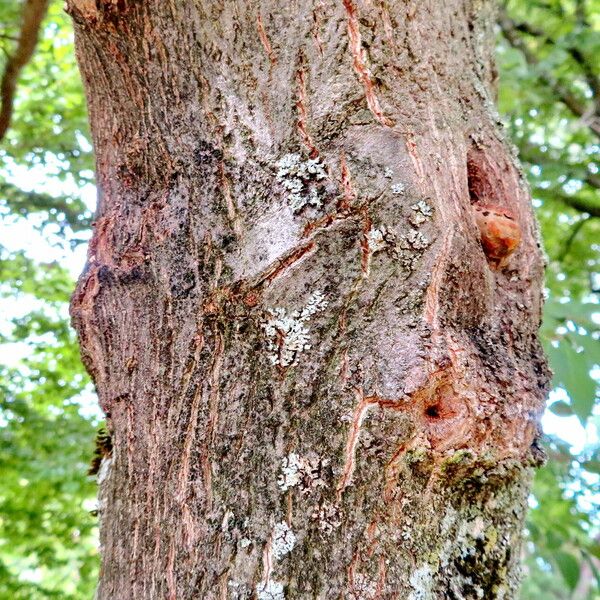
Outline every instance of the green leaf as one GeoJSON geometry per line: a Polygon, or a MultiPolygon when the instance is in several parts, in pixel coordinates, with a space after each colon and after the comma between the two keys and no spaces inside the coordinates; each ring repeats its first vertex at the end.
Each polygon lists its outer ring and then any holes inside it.
{"type": "Polygon", "coordinates": [[[559,416],[573,416],[573,410],[570,405],[563,401],[557,401],[549,406],[549,410],[555,414],[559,416]]]}
{"type": "Polygon", "coordinates": [[[568,339],[562,339],[558,347],[552,346],[547,347],[547,352],[550,359],[551,367],[554,371],[554,386],[563,386],[571,399],[571,408],[583,425],[592,412],[596,395],[597,384],[590,374],[591,366],[588,354],[584,352],[576,352],[568,339]]]}
{"type": "Polygon", "coordinates": [[[565,581],[571,590],[574,590],[579,580],[580,574],[580,565],[578,559],[573,554],[565,552],[556,552],[556,562],[561,573],[565,581]]]}
{"type": "Polygon", "coordinates": [[[593,473],[600,474],[600,460],[590,460],[582,463],[582,467],[587,471],[593,473]]]}

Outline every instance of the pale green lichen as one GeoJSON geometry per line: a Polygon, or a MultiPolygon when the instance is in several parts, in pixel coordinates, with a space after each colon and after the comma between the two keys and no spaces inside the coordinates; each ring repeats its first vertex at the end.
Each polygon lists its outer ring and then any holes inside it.
{"type": "Polygon", "coordinates": [[[428,457],[428,452],[426,448],[418,448],[412,449],[407,451],[405,455],[405,460],[407,464],[414,464],[424,462],[428,457]]]}
{"type": "Polygon", "coordinates": [[[498,541],[498,531],[495,526],[490,525],[485,532],[485,541],[486,539],[485,550],[486,552],[490,552],[496,545],[498,541]]]}
{"type": "Polygon", "coordinates": [[[444,460],[442,464],[442,468],[452,465],[456,465],[473,459],[474,456],[471,450],[465,449],[461,449],[454,452],[444,460]]]}

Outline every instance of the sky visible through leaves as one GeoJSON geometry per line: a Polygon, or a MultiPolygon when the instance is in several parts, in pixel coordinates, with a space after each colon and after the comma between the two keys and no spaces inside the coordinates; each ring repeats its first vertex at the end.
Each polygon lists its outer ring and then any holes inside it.
{"type": "MultiPolygon", "coordinates": [[[[9,129],[0,143],[0,509],[0,598],[81,600],[93,597],[98,564],[95,482],[86,473],[93,451],[93,440],[101,419],[91,384],[80,363],[75,337],[68,320],[68,300],[84,261],[95,199],[92,153],[80,80],[74,58],[70,25],[59,0],[50,0],[33,56],[19,74],[9,129]]],[[[555,375],[544,423],[549,463],[538,472],[530,502],[522,599],[589,600],[600,597],[600,457],[598,391],[600,376],[600,266],[600,174],[598,170],[600,124],[600,0],[508,0],[501,4],[498,20],[499,109],[508,132],[517,147],[530,184],[548,258],[546,307],[541,337],[555,375]]],[[[5,74],[11,59],[18,53],[24,0],[0,3],[0,72],[5,74]]]]}

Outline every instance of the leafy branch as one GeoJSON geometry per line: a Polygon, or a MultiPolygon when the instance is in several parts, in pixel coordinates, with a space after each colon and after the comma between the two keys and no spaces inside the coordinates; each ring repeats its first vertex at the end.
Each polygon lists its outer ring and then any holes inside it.
{"type": "MultiPolygon", "coordinates": [[[[590,62],[584,55],[580,49],[573,45],[569,45],[563,48],[571,57],[580,68],[585,77],[588,85],[591,90],[597,102],[600,98],[600,77],[597,76],[590,62]]],[[[558,43],[544,31],[525,21],[518,22],[512,21],[510,27],[517,31],[534,37],[546,44],[557,47],[558,43]]]]}
{"type": "Polygon", "coordinates": [[[571,196],[567,194],[558,194],[556,193],[552,195],[559,201],[580,212],[586,213],[593,217],[600,218],[600,205],[592,200],[584,198],[580,196],[571,196]]]}
{"type": "Polygon", "coordinates": [[[68,226],[73,232],[86,231],[91,225],[91,220],[84,203],[79,198],[71,196],[56,196],[41,192],[28,192],[11,183],[4,181],[0,177],[0,209],[7,209],[11,213],[26,218],[30,215],[37,213],[44,213],[43,226],[53,223],[58,225],[62,233],[68,226]]]}
{"type": "MultiPolygon", "coordinates": [[[[543,38],[548,42],[551,38],[541,30],[524,23],[518,24],[502,9],[499,15],[498,22],[504,36],[510,45],[521,52],[526,61],[531,67],[535,67],[535,71],[540,81],[547,85],[564,105],[600,138],[600,115],[597,106],[588,106],[577,98],[572,92],[555,78],[550,71],[543,69],[540,65],[540,60],[530,49],[521,36],[522,32],[536,37],[543,38]]],[[[592,67],[578,49],[573,47],[566,49],[580,66],[591,89],[597,99],[600,88],[600,81],[594,72],[592,67]]]]}
{"type": "MultiPolygon", "coordinates": [[[[560,192],[553,188],[549,195],[553,200],[557,200],[574,209],[588,214],[592,217],[600,217],[600,202],[590,197],[586,197],[582,194],[572,195],[560,192]]],[[[539,165],[548,164],[552,162],[547,154],[543,153],[537,145],[522,141],[519,144],[519,155],[522,161],[534,165],[539,165]]],[[[583,174],[574,176],[574,178],[580,180],[595,190],[600,189],[600,176],[587,171],[583,174]]],[[[563,172],[567,171],[569,165],[563,165],[563,172]]]]}

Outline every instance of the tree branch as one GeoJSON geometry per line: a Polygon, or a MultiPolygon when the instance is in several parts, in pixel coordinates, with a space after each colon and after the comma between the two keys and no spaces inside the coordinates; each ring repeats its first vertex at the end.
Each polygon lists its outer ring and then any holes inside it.
{"type": "Polygon", "coordinates": [[[600,189],[600,176],[590,173],[588,173],[584,179],[585,182],[596,189],[600,189]]]}
{"type": "Polygon", "coordinates": [[[600,217],[600,204],[596,203],[591,200],[583,198],[580,196],[571,196],[566,194],[552,193],[552,197],[561,202],[581,212],[589,214],[592,217],[600,217]]]}
{"type": "Polygon", "coordinates": [[[589,27],[589,23],[587,17],[586,11],[585,0],[576,0],[576,7],[575,7],[577,22],[579,26],[585,27],[589,27]]]}
{"type": "Polygon", "coordinates": [[[84,204],[77,196],[60,195],[55,196],[42,192],[27,192],[12,183],[0,179],[0,210],[7,208],[11,214],[18,215],[25,218],[33,213],[47,213],[46,217],[42,219],[42,224],[55,223],[62,229],[68,226],[73,232],[89,230],[91,223],[84,204]]]}
{"type": "MultiPolygon", "coordinates": [[[[539,60],[527,46],[519,34],[519,28],[503,9],[499,16],[498,22],[505,38],[513,48],[520,50],[528,64],[536,67],[536,71],[540,80],[550,87],[563,104],[569,108],[573,114],[581,119],[596,135],[600,137],[600,117],[593,109],[591,110],[548,72],[539,67],[539,60]]],[[[538,31],[528,27],[526,32],[532,35],[538,35],[538,31]]],[[[595,81],[593,88],[594,93],[598,86],[595,81]]],[[[585,60],[581,54],[580,58],[585,60]]],[[[522,25],[520,30],[524,30],[522,25]]]]}
{"type": "Polygon", "coordinates": [[[30,60],[34,52],[37,43],[42,22],[48,10],[49,0],[26,0],[23,7],[21,30],[15,50],[7,60],[0,84],[0,140],[3,139],[10,125],[13,112],[13,105],[17,82],[20,73],[30,60]]]}
{"type": "MultiPolygon", "coordinates": [[[[590,62],[584,55],[579,48],[571,45],[563,48],[579,66],[592,92],[596,102],[600,101],[600,78],[596,75],[590,62]]],[[[546,44],[556,47],[558,46],[557,42],[544,31],[531,25],[529,22],[513,22],[515,30],[536,38],[540,39],[546,44]]]]}
{"type": "Polygon", "coordinates": [[[571,46],[567,48],[567,50],[571,56],[580,66],[583,72],[587,82],[593,94],[596,103],[600,102],[600,78],[595,73],[590,63],[578,48],[571,46]]]}
{"type": "MultiPolygon", "coordinates": [[[[581,196],[573,196],[555,191],[549,191],[545,192],[553,199],[561,202],[581,212],[587,213],[593,217],[600,217],[600,203],[581,196]]],[[[558,162],[540,152],[536,145],[525,143],[519,144],[519,154],[522,161],[532,165],[542,165],[549,162],[558,162]]],[[[595,189],[600,189],[600,176],[589,172],[582,176],[575,176],[572,178],[586,183],[586,184],[595,189]]]]}
{"type": "Polygon", "coordinates": [[[563,247],[560,254],[557,258],[558,262],[562,262],[570,252],[573,243],[578,234],[583,227],[592,217],[588,216],[581,219],[572,227],[570,234],[563,247]]]}

